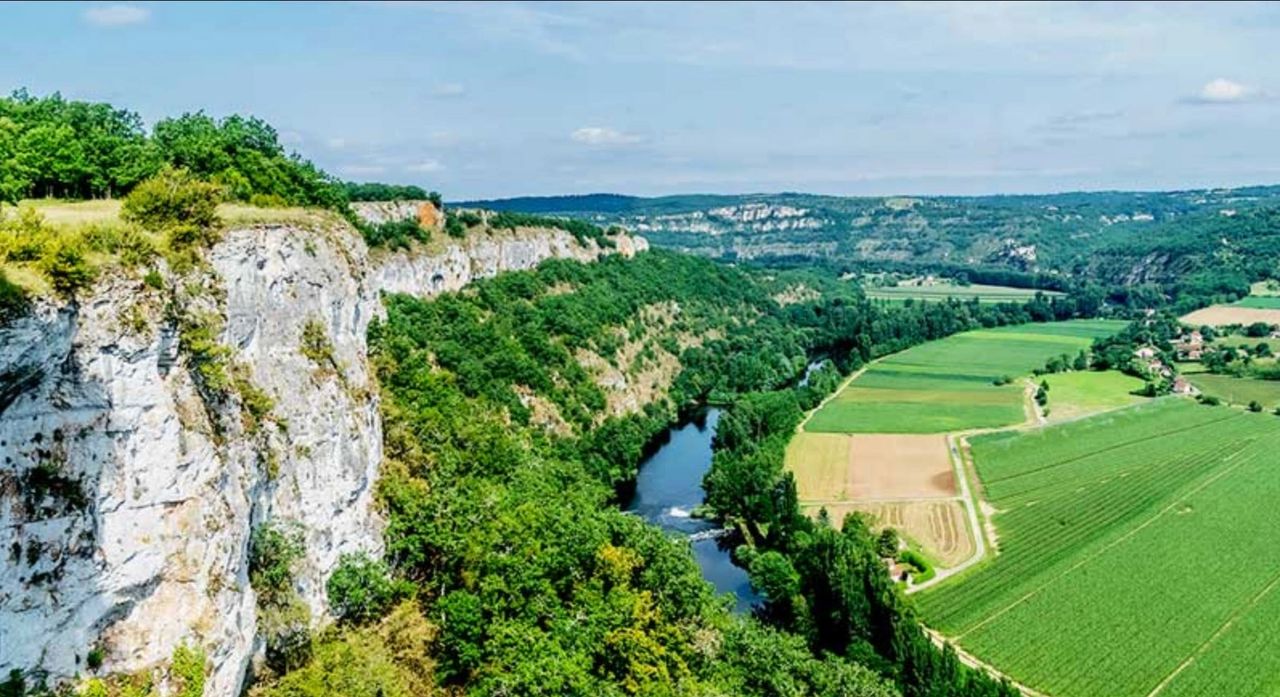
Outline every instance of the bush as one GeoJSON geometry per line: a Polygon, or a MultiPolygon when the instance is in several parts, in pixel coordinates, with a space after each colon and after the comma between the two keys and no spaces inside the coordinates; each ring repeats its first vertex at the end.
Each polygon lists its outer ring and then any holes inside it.
{"type": "Polygon", "coordinates": [[[250,583],[261,600],[269,603],[286,599],[293,591],[294,564],[302,557],[304,550],[302,531],[295,525],[278,521],[271,521],[258,526],[251,534],[249,564],[250,583]]]}
{"type": "Polygon", "coordinates": [[[877,554],[882,557],[887,558],[892,558],[897,554],[899,547],[899,541],[898,536],[895,530],[891,528],[886,528],[880,532],[877,538],[876,545],[877,554]]]}
{"type": "Polygon", "coordinates": [[[365,553],[342,555],[338,566],[325,585],[332,613],[339,619],[359,623],[367,622],[383,616],[392,605],[412,591],[412,585],[394,580],[387,566],[382,561],[371,558],[365,553]]]}
{"type": "Polygon", "coordinates": [[[915,551],[910,549],[900,551],[897,560],[915,569],[911,574],[913,581],[918,584],[926,581],[930,579],[935,575],[935,571],[931,564],[922,555],[915,551]]]}
{"type": "Polygon", "coordinates": [[[405,218],[400,220],[387,221],[379,224],[364,224],[359,226],[367,244],[372,247],[384,247],[392,249],[407,249],[412,241],[424,243],[428,242],[430,238],[429,232],[423,228],[415,218],[405,218]]]}
{"type": "Polygon", "coordinates": [[[25,292],[18,286],[9,281],[2,270],[0,270],[0,326],[25,314],[29,307],[29,302],[25,292]]]}
{"type": "Polygon", "coordinates": [[[86,659],[86,664],[89,669],[95,671],[102,667],[105,656],[105,652],[101,647],[95,646],[89,650],[86,659]]]}
{"type": "Polygon", "coordinates": [[[456,214],[447,214],[444,228],[447,235],[454,238],[461,238],[465,237],[467,230],[467,226],[456,214]]]}
{"type": "Polygon", "coordinates": [[[1259,401],[1253,400],[1248,405],[1248,410],[1255,413],[1261,413],[1263,410],[1263,406],[1259,401]]]}
{"type": "Polygon", "coordinates": [[[202,697],[204,693],[206,658],[204,652],[199,647],[191,648],[184,643],[179,645],[173,652],[170,668],[170,673],[177,689],[176,697],[202,697]]]}
{"type": "Polygon", "coordinates": [[[287,200],[281,196],[276,194],[264,194],[258,193],[251,196],[248,203],[252,206],[262,208],[280,208],[287,207],[289,204],[287,200]]]}
{"type": "Polygon", "coordinates": [[[199,179],[186,170],[168,167],[141,183],[123,200],[122,219],[136,223],[149,230],[167,233],[171,245],[179,250],[198,245],[208,245],[216,242],[216,229],[219,223],[216,210],[224,195],[221,187],[199,179]]]}
{"type": "Polygon", "coordinates": [[[40,262],[41,270],[49,280],[55,291],[65,296],[70,296],[93,281],[96,271],[87,260],[83,244],[78,240],[70,238],[60,238],[46,248],[45,253],[40,262]]]}

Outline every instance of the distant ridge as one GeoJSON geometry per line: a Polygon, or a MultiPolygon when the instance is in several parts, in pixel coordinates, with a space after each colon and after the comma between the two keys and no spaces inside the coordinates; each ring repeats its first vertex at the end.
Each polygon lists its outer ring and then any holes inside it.
{"type": "Polygon", "coordinates": [[[573,211],[577,212],[622,213],[628,212],[645,200],[638,197],[607,193],[594,193],[579,195],[538,196],[527,196],[510,198],[451,202],[446,205],[463,208],[479,208],[498,211],[515,211],[533,213],[549,213],[573,211]]]}

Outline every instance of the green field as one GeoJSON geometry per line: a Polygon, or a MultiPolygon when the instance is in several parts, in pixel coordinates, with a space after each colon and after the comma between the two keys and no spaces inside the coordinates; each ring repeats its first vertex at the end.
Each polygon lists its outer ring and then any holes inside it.
{"type": "Polygon", "coordinates": [[[938,301],[954,298],[958,300],[968,300],[976,298],[983,303],[1012,302],[1022,302],[1034,298],[1038,291],[1048,296],[1064,295],[1058,292],[990,285],[976,284],[961,286],[945,283],[919,286],[907,285],[891,287],[866,287],[865,292],[868,298],[899,301],[907,299],[930,301],[938,301]]]}
{"type": "Polygon", "coordinates": [[[1130,393],[1143,387],[1144,380],[1115,371],[1079,371],[1044,376],[1043,380],[1049,385],[1049,421],[1059,421],[1076,418],[1089,414],[1129,406],[1145,400],[1143,398],[1130,393]]]}
{"type": "Polygon", "coordinates": [[[1280,381],[1250,379],[1205,373],[1187,374],[1187,380],[1205,394],[1217,397],[1232,404],[1246,405],[1253,401],[1257,401],[1270,410],[1280,405],[1280,381]]]}
{"type": "Polygon", "coordinates": [[[1280,489],[1275,452],[1280,448],[1280,418],[1221,407],[1205,407],[1186,399],[1168,398],[1038,431],[998,433],[972,438],[973,459],[995,514],[999,555],[917,597],[924,619],[966,649],[1026,685],[1057,697],[1149,695],[1160,685],[1162,694],[1244,695],[1280,693],[1280,599],[1273,591],[1280,582],[1280,558],[1274,552],[1280,521],[1273,511],[1280,489]]]}
{"type": "Polygon", "coordinates": [[[992,382],[1000,376],[1020,377],[1043,365],[1047,359],[1063,353],[1073,355],[1090,345],[1094,338],[1110,335],[1124,326],[1122,321],[1078,320],[1066,322],[1032,324],[972,331],[924,344],[879,360],[813,415],[804,430],[815,432],[856,433],[932,433],[1017,424],[1025,419],[1023,387],[1017,383],[997,387],[992,382]]]}
{"type": "Polygon", "coordinates": [[[1262,309],[1280,309],[1280,297],[1274,296],[1254,296],[1250,295],[1234,303],[1235,306],[1262,309]]]}

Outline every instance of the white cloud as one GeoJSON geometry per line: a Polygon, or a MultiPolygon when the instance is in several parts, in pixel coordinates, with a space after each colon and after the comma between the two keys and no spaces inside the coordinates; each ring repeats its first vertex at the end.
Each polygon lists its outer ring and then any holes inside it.
{"type": "Polygon", "coordinates": [[[570,137],[573,141],[593,146],[615,146],[632,144],[640,142],[641,138],[634,134],[627,133],[606,127],[591,126],[579,128],[571,133],[570,137]]]}
{"type": "Polygon", "coordinates": [[[407,171],[418,173],[432,173],[441,171],[444,167],[438,160],[430,159],[406,167],[407,171]]]}
{"type": "Polygon", "coordinates": [[[458,97],[466,94],[466,90],[465,86],[459,83],[442,83],[435,86],[432,91],[432,95],[439,98],[458,97]]]}
{"type": "Polygon", "coordinates": [[[306,140],[304,136],[300,132],[287,130],[279,132],[279,139],[282,144],[290,146],[295,146],[302,145],[306,140]]]}
{"type": "Polygon", "coordinates": [[[88,8],[82,13],[83,20],[99,26],[110,27],[131,25],[145,22],[151,17],[151,10],[134,5],[120,4],[112,4],[110,5],[95,5],[88,8]]]}
{"type": "Polygon", "coordinates": [[[1217,78],[1205,84],[1193,101],[1204,103],[1233,103],[1245,101],[1258,97],[1260,93],[1256,88],[1223,78],[1217,78]]]}
{"type": "Polygon", "coordinates": [[[326,139],[326,146],[334,150],[342,149],[347,145],[346,140],[338,137],[326,139]]]}

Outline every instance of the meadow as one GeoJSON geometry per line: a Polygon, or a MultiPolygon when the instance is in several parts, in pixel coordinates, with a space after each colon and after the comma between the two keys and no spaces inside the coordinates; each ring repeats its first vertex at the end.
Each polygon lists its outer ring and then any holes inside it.
{"type": "Polygon", "coordinates": [[[964,301],[976,298],[981,303],[1016,302],[1024,302],[1035,297],[1038,291],[1048,296],[1063,295],[1059,292],[991,285],[975,284],[963,286],[946,283],[936,283],[929,285],[903,285],[891,287],[866,287],[865,292],[867,297],[880,300],[901,301],[908,299],[924,301],[941,301],[951,298],[964,301]]]}
{"type": "Polygon", "coordinates": [[[1273,409],[1280,405],[1280,381],[1243,378],[1206,373],[1186,374],[1189,382],[1207,395],[1214,396],[1231,404],[1246,405],[1253,401],[1257,401],[1267,410],[1273,409]]]}
{"type": "Polygon", "coordinates": [[[1144,380],[1115,371],[1074,371],[1047,375],[1042,378],[1049,386],[1049,422],[1058,422],[1099,412],[1133,405],[1146,399],[1131,393],[1143,387],[1144,380]]]}
{"type": "Polygon", "coordinates": [[[1123,322],[1102,320],[1081,320],[1065,322],[1031,324],[971,331],[911,348],[875,362],[814,414],[806,424],[805,431],[836,433],[935,433],[1018,424],[1026,418],[1023,386],[1016,379],[1043,365],[1049,358],[1063,354],[1072,356],[1089,347],[1093,339],[1110,335],[1123,327],[1123,322]],[[994,385],[999,378],[1013,378],[1012,384],[994,385]]]}
{"type": "Polygon", "coordinates": [[[1257,671],[1257,661],[1278,668],[1280,603],[1272,591],[1280,578],[1280,564],[1272,542],[1280,532],[1280,519],[1271,512],[1280,489],[1273,456],[1280,444],[1280,423],[1275,416],[1199,405],[1188,399],[1168,398],[1035,431],[1006,431],[971,438],[972,455],[997,527],[999,555],[915,597],[926,621],[972,653],[1030,687],[1057,696],[1175,694],[1270,694],[1280,690],[1280,670],[1257,671]]]}

